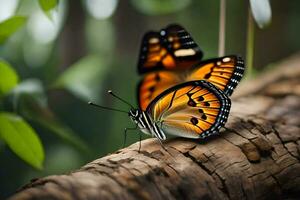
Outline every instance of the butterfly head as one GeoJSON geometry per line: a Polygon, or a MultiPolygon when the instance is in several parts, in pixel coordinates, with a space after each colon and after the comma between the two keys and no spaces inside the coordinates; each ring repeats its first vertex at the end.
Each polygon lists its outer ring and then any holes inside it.
{"type": "Polygon", "coordinates": [[[141,115],[141,111],[139,109],[135,109],[133,108],[129,110],[128,114],[132,121],[136,122],[137,124],[139,116],[141,115]]]}

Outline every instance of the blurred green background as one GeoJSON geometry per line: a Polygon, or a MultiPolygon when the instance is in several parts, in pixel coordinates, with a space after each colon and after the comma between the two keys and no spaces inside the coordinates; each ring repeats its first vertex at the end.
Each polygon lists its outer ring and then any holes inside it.
{"type": "MultiPolygon", "coordinates": [[[[36,0],[0,0],[0,23],[16,14],[27,17],[22,27],[4,42],[0,45],[0,58],[14,69],[19,78],[18,84],[8,94],[0,96],[0,111],[13,113],[21,117],[40,139],[45,153],[45,159],[40,170],[27,164],[8,148],[4,141],[0,139],[0,200],[12,194],[20,187],[32,179],[51,174],[59,174],[75,169],[92,160],[119,149],[123,143],[123,131],[125,127],[132,127],[131,122],[126,114],[97,110],[86,103],[91,100],[99,104],[124,109],[128,109],[125,105],[108,96],[106,92],[109,89],[136,105],[136,86],[140,78],[136,72],[137,62],[141,40],[144,33],[149,30],[157,30],[171,23],[179,23],[187,29],[204,52],[204,58],[216,57],[218,50],[219,18],[219,1],[203,0],[89,0],[75,1],[59,0],[53,9],[47,10],[36,0]]],[[[281,60],[300,50],[300,41],[299,37],[300,25],[300,1],[294,0],[287,1],[271,0],[272,22],[265,30],[255,29],[254,62],[255,72],[259,72],[271,64],[281,60]]],[[[248,1],[232,0],[227,2],[226,39],[226,54],[238,54],[245,57],[248,8],[248,1]]],[[[133,143],[139,139],[138,134],[128,134],[127,144],[133,143]]]]}

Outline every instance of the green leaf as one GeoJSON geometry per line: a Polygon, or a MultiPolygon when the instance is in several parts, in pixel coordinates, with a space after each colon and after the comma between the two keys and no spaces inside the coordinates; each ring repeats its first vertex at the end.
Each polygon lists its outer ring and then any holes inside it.
{"type": "Polygon", "coordinates": [[[56,7],[58,3],[58,0],[39,0],[39,4],[41,8],[48,17],[51,18],[50,13],[50,11],[56,7]]]}
{"type": "Polygon", "coordinates": [[[42,169],[42,164],[44,160],[44,151],[40,139],[30,125],[19,116],[12,113],[2,112],[0,114],[0,136],[10,148],[13,152],[26,162],[32,166],[38,169],[42,169]]]}
{"type": "Polygon", "coordinates": [[[14,16],[0,23],[0,44],[2,44],[14,33],[20,28],[23,26],[27,19],[27,17],[23,16],[14,16]]]}
{"type": "Polygon", "coordinates": [[[52,88],[63,88],[69,90],[71,93],[85,101],[91,101],[89,100],[98,101],[99,99],[99,94],[101,87],[103,79],[106,74],[107,67],[108,65],[101,60],[98,55],[90,55],[81,59],[70,67],[53,83],[52,88]]]}
{"type": "Polygon", "coordinates": [[[19,79],[17,74],[10,64],[2,60],[0,60],[0,96],[2,96],[10,92],[18,83],[18,81],[19,79]]]}
{"type": "Polygon", "coordinates": [[[150,15],[155,15],[168,14],[176,12],[187,7],[191,2],[191,0],[162,0],[164,1],[158,0],[131,0],[132,5],[139,11],[145,14],[150,15]]]}
{"type": "Polygon", "coordinates": [[[250,0],[250,5],[252,14],[254,19],[259,27],[260,28],[262,29],[268,26],[271,22],[272,15],[271,8],[269,0],[250,0]]]}

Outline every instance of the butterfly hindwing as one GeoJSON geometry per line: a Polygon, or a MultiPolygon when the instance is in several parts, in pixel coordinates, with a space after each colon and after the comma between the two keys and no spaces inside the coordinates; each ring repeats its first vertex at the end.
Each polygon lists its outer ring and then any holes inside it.
{"type": "Polygon", "coordinates": [[[242,77],[245,69],[243,59],[237,56],[227,56],[219,58],[210,59],[195,65],[192,69],[188,76],[187,76],[185,81],[194,80],[206,80],[212,83],[220,89],[230,96],[242,77]]]}
{"type": "Polygon", "coordinates": [[[138,64],[138,70],[140,74],[152,71],[165,69],[174,70],[189,68],[194,64],[198,62],[202,59],[203,53],[187,31],[179,25],[173,24],[167,27],[159,32],[150,31],[145,34],[142,40],[142,44],[140,50],[140,56],[138,64]]]}
{"type": "Polygon", "coordinates": [[[146,110],[153,118],[153,119],[160,127],[165,132],[172,135],[194,138],[202,138],[217,133],[220,128],[224,125],[227,120],[231,104],[229,97],[223,92],[212,84],[203,80],[198,81],[191,81],[180,84],[166,90],[156,97],[149,105],[146,110]]]}

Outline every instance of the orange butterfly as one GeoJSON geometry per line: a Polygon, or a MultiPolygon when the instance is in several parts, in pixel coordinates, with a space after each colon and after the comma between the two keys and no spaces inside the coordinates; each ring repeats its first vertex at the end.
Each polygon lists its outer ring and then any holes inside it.
{"type": "Polygon", "coordinates": [[[203,53],[187,31],[179,25],[173,24],[157,32],[151,31],[144,35],[140,52],[140,58],[138,64],[138,72],[145,75],[139,84],[137,91],[140,110],[130,113],[133,119],[143,131],[149,133],[162,140],[166,138],[165,133],[178,136],[192,138],[202,138],[215,133],[223,126],[227,120],[230,108],[230,101],[229,97],[241,79],[245,70],[244,65],[244,61],[239,57],[234,55],[202,61],[203,53]],[[156,127],[152,132],[151,127],[156,127]]]}
{"type": "MultiPolygon", "coordinates": [[[[130,106],[129,116],[136,125],[135,130],[138,126],[142,132],[149,134],[157,138],[160,142],[166,139],[166,134],[190,138],[203,138],[218,133],[219,129],[226,123],[229,114],[231,103],[229,96],[242,78],[245,69],[243,60],[235,55],[201,61],[203,53],[186,30],[178,25],[170,25],[159,32],[147,32],[143,38],[138,65],[138,73],[145,74],[137,89],[138,95],[139,108],[135,109],[131,104],[117,96],[110,91],[109,93],[130,106]]],[[[123,112],[128,112],[115,109],[99,106],[103,108],[123,112]]],[[[126,131],[131,129],[125,129],[125,137],[126,131]]]]}

